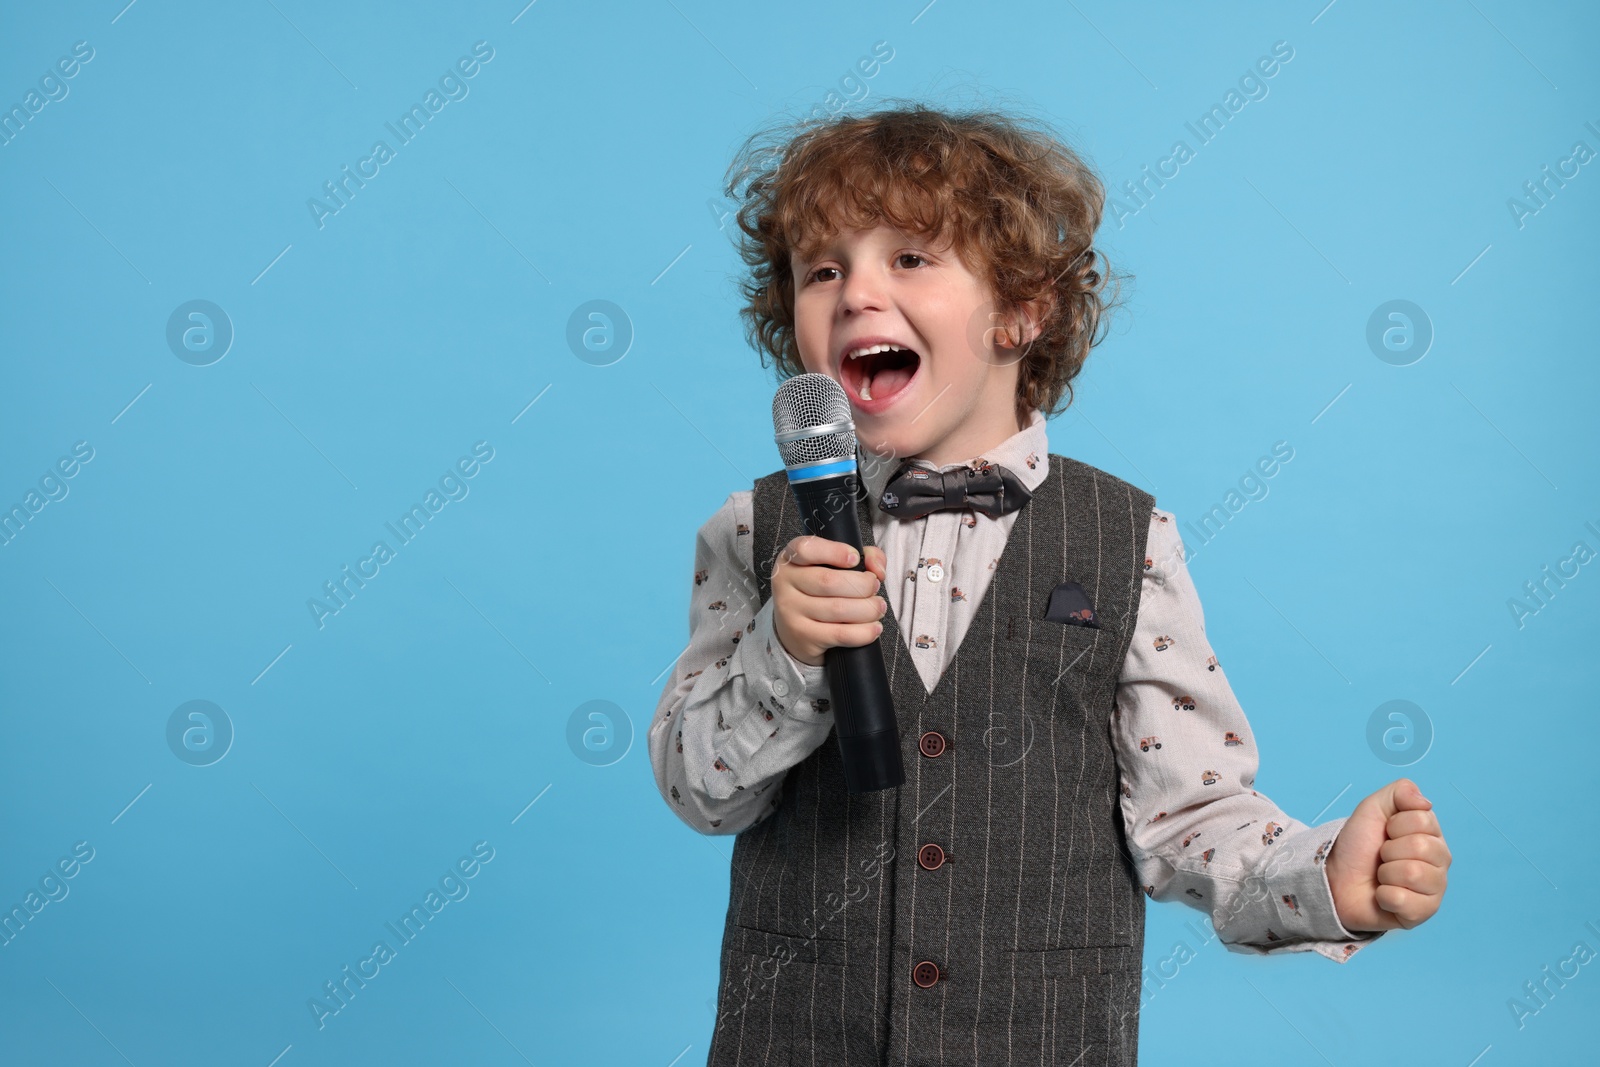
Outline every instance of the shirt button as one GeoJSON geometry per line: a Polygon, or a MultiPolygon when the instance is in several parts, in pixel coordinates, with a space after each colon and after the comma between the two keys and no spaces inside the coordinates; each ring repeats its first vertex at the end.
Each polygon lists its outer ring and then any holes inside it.
{"type": "Polygon", "coordinates": [[[926,576],[929,581],[937,583],[942,580],[945,574],[943,566],[938,563],[932,563],[927,566],[926,571],[926,576]]]}
{"type": "Polygon", "coordinates": [[[920,988],[930,988],[940,979],[940,971],[936,964],[930,961],[921,961],[913,967],[913,980],[920,988]]]}
{"type": "Polygon", "coordinates": [[[787,695],[789,691],[789,686],[787,682],[781,678],[776,680],[772,684],[772,692],[779,697],[787,695]]]}
{"type": "Polygon", "coordinates": [[[928,731],[921,735],[919,742],[919,748],[923,755],[931,758],[941,756],[946,748],[946,741],[942,734],[936,731],[928,731]]]}
{"type": "Polygon", "coordinates": [[[931,871],[937,869],[945,862],[946,856],[941,847],[934,843],[927,843],[918,850],[918,862],[923,868],[931,871]]]}

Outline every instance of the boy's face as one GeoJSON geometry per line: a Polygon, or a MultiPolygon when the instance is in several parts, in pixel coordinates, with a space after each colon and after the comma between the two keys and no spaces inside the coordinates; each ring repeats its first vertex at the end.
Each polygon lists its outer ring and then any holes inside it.
{"type": "Polygon", "coordinates": [[[833,237],[809,258],[796,253],[790,258],[795,282],[795,331],[804,370],[829,374],[845,387],[862,448],[881,456],[918,457],[938,465],[965,462],[1018,432],[1016,394],[1020,348],[996,347],[993,292],[986,279],[973,274],[952,250],[882,225],[833,237]],[[880,341],[905,350],[850,358],[852,352],[880,341]]]}

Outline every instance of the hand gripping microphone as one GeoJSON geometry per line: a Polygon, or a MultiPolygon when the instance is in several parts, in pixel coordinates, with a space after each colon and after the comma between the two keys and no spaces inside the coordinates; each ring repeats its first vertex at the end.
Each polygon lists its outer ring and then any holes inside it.
{"type": "MultiPolygon", "coordinates": [[[[824,373],[803,373],[785,380],[772,401],[775,438],[807,533],[852,545],[858,553],[857,570],[866,570],[857,508],[857,494],[860,477],[856,458],[857,440],[848,399],[841,384],[824,373]]],[[[827,648],[824,655],[847,791],[855,795],[902,785],[904,779],[899,734],[880,643],[876,640],[864,646],[827,648]]]]}

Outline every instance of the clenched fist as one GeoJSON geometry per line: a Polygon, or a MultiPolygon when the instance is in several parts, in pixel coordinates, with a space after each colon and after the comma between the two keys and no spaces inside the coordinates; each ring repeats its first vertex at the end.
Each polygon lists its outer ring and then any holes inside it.
{"type": "Polygon", "coordinates": [[[823,665],[823,653],[832,646],[866,646],[879,636],[883,625],[878,621],[887,610],[887,601],[877,595],[884,579],[886,556],[878,546],[865,547],[865,570],[854,569],[860,561],[851,545],[814,535],[803,535],[790,541],[779,555],[771,575],[774,629],[782,645],[797,661],[813,666],[823,665]]]}
{"type": "Polygon", "coordinates": [[[1431,804],[1412,781],[1402,777],[1362,800],[1343,826],[1324,864],[1340,922],[1353,933],[1416,927],[1438,911],[1445,891],[1451,856],[1431,804]]]}

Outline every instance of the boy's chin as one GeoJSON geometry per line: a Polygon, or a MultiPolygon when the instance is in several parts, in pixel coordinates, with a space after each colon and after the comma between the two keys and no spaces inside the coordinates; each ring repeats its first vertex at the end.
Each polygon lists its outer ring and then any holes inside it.
{"type": "Polygon", "coordinates": [[[865,426],[858,420],[857,425],[857,438],[862,449],[881,461],[891,461],[914,456],[922,446],[922,442],[908,434],[903,428],[892,426],[865,426]]]}

